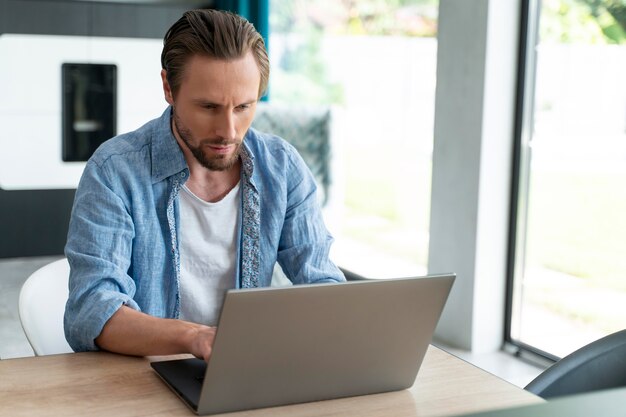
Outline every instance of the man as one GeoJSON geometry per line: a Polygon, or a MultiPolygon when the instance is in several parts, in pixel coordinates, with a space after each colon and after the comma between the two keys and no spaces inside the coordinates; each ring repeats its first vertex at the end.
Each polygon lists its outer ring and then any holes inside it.
{"type": "Polygon", "coordinates": [[[189,353],[208,361],[225,292],[228,288],[270,286],[273,267],[277,260],[293,284],[343,281],[342,272],[327,258],[332,240],[324,225],[318,205],[313,177],[294,148],[279,138],[250,129],[257,103],[267,86],[270,66],[262,38],[250,23],[235,14],[211,10],[198,10],[185,13],[166,33],[162,55],[162,85],[169,107],[161,116],[133,132],[118,136],[104,143],[88,161],[76,193],[65,252],[71,267],[69,296],[65,316],[66,339],[75,351],[102,349],[132,355],[153,355],[189,353]]]}

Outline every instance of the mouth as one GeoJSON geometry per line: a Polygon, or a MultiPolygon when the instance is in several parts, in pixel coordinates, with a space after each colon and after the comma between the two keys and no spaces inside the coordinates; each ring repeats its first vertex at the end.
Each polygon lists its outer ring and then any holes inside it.
{"type": "Polygon", "coordinates": [[[234,144],[223,145],[223,144],[218,145],[212,144],[208,144],[210,145],[205,145],[213,152],[222,155],[231,153],[234,150],[235,146],[234,144]]]}

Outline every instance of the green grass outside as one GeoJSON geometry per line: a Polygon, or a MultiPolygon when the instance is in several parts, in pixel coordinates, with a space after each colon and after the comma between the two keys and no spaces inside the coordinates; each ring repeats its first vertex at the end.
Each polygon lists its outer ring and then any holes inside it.
{"type": "Polygon", "coordinates": [[[409,178],[403,175],[403,170],[409,162],[415,164],[415,157],[409,152],[403,155],[383,155],[378,149],[362,144],[346,156],[344,173],[346,177],[345,202],[347,211],[344,231],[348,236],[374,247],[391,256],[422,265],[427,265],[430,198],[431,164],[420,167],[418,178],[409,178]]]}
{"type": "MultiPolygon", "coordinates": [[[[527,244],[528,264],[539,264],[543,267],[585,279],[591,284],[620,291],[626,291],[626,173],[562,172],[534,172],[531,181],[527,244]]],[[[347,225],[346,232],[353,237],[394,255],[423,264],[427,261],[427,242],[417,236],[428,234],[429,194],[420,199],[407,200],[410,207],[400,210],[398,188],[390,186],[389,176],[384,173],[394,169],[394,160],[366,151],[348,158],[346,173],[346,206],[350,212],[349,217],[375,218],[380,219],[367,227],[357,221],[347,225]]],[[[420,182],[430,183],[429,175],[420,182]]]]}
{"type": "Polygon", "coordinates": [[[601,173],[587,172],[583,173],[547,172],[533,172],[530,192],[527,245],[528,257],[527,263],[541,265],[547,268],[583,278],[598,285],[626,292],[626,173],[601,173]]]}

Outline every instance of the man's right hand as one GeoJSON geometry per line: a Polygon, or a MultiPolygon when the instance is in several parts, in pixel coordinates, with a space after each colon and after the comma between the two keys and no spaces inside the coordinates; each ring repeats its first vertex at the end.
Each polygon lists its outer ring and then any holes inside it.
{"type": "Polygon", "coordinates": [[[209,361],[215,336],[216,328],[180,320],[157,318],[135,310],[123,305],[107,322],[102,331],[95,341],[100,348],[111,352],[137,356],[146,356],[190,353],[197,357],[209,361]]]}

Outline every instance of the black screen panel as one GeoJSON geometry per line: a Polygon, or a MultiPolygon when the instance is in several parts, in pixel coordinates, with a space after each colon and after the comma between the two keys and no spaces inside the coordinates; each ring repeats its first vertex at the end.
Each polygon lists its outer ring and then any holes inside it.
{"type": "Polygon", "coordinates": [[[62,118],[63,131],[62,135],[63,151],[62,159],[67,162],[88,160],[100,144],[116,134],[117,110],[116,112],[117,70],[116,65],[99,64],[65,63],[62,66],[62,87],[63,91],[62,118]]]}

